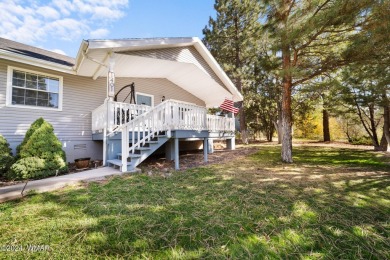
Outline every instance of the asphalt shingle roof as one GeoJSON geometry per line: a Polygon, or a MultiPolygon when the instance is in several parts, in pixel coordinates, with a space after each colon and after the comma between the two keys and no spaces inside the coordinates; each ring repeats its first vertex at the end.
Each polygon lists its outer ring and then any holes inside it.
{"type": "Polygon", "coordinates": [[[63,65],[68,66],[72,66],[76,63],[74,58],[63,55],[50,51],[31,46],[3,38],[0,37],[0,50],[4,50],[18,54],[30,57],[63,65]]]}

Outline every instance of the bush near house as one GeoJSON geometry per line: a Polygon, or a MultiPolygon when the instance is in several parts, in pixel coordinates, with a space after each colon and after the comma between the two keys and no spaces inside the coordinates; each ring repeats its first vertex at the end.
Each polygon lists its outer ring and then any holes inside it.
{"type": "Polygon", "coordinates": [[[14,161],[14,159],[12,155],[12,151],[10,148],[9,144],[5,138],[0,134],[0,177],[4,176],[6,172],[7,172],[14,161]]]}
{"type": "Polygon", "coordinates": [[[11,179],[35,179],[55,175],[57,171],[66,171],[67,169],[65,152],[62,149],[62,144],[55,135],[52,125],[42,118],[38,118],[30,127],[22,143],[17,148],[17,160],[11,167],[8,176],[11,179]]]}

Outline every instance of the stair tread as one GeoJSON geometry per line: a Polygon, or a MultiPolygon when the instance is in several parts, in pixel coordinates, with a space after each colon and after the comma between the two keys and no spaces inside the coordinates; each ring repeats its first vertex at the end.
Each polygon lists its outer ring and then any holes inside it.
{"type": "MultiPolygon", "coordinates": [[[[133,158],[138,158],[142,156],[139,154],[134,154],[130,153],[128,157],[133,158]]],[[[118,156],[122,156],[122,153],[117,153],[118,156]]]]}
{"type": "Polygon", "coordinates": [[[149,150],[152,148],[146,147],[137,147],[139,148],[135,148],[135,150],[149,150]]]}
{"type": "MultiPolygon", "coordinates": [[[[112,160],[107,160],[108,163],[113,164],[118,166],[122,166],[122,161],[118,159],[110,159],[112,160]]],[[[127,165],[131,165],[133,163],[129,162],[128,161],[127,165]]]]}

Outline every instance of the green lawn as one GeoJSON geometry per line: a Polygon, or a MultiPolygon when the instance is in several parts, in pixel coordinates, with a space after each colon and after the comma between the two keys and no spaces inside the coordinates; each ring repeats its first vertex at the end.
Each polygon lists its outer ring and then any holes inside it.
{"type": "Polygon", "coordinates": [[[15,252],[0,251],[0,258],[44,258],[63,259],[130,258],[155,259],[164,258],[191,259],[195,258],[272,259],[288,258],[321,259],[390,259],[390,159],[383,154],[360,150],[303,146],[294,148],[294,164],[286,165],[279,162],[280,147],[269,145],[258,145],[259,152],[249,156],[236,158],[227,163],[172,173],[171,177],[136,175],[114,178],[105,183],[95,183],[54,192],[29,196],[22,200],[0,204],[0,250],[2,245],[24,245],[23,251],[15,252]],[[39,252],[26,251],[27,245],[48,245],[51,250],[39,252]]]}

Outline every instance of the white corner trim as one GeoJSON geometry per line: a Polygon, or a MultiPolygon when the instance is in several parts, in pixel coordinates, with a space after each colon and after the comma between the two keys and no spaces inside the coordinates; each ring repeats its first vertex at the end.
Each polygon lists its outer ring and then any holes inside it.
{"type": "Polygon", "coordinates": [[[6,96],[6,106],[9,107],[19,108],[26,109],[37,109],[41,110],[58,111],[62,111],[63,97],[63,77],[61,76],[50,74],[32,70],[21,68],[11,66],[7,66],[7,75],[6,96]],[[13,70],[17,70],[51,77],[60,79],[59,80],[59,91],[58,108],[42,107],[38,106],[20,105],[13,105],[12,102],[12,80],[13,70]]]}

